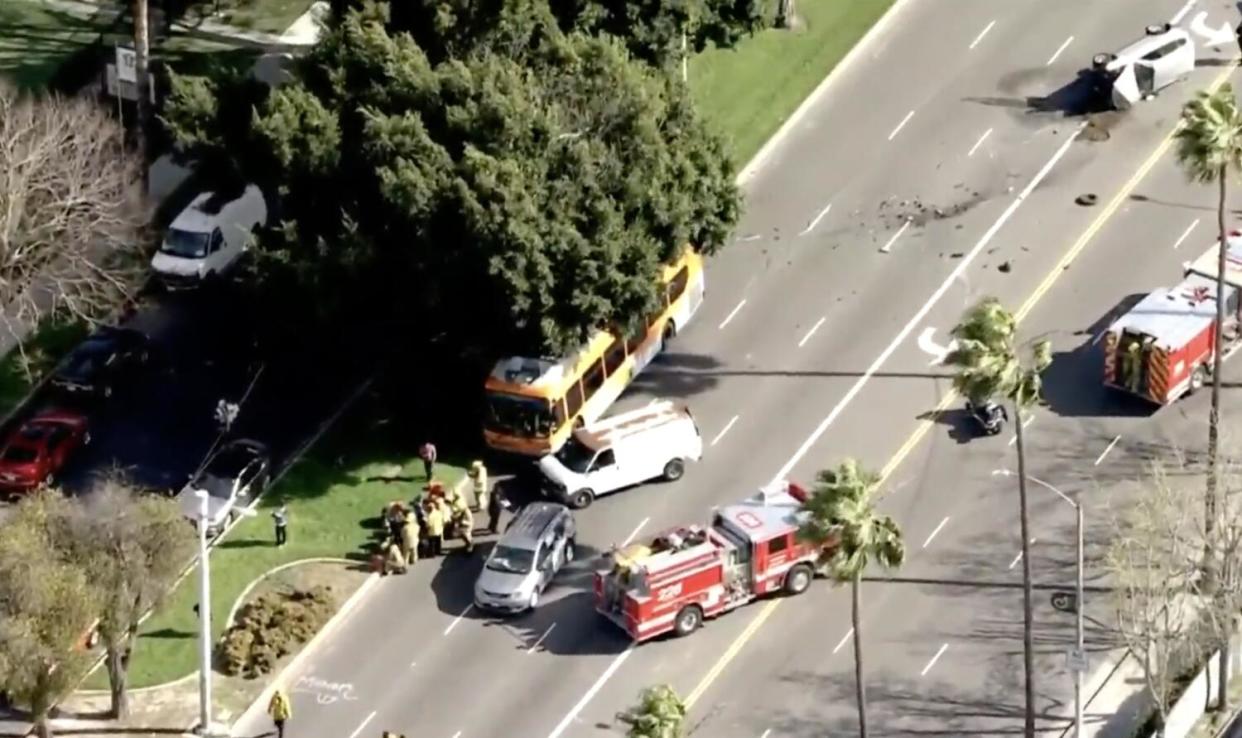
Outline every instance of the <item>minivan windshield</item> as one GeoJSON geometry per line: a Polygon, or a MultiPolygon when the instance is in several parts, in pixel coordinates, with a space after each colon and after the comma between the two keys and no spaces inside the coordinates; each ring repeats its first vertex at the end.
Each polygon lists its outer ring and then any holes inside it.
{"type": "Polygon", "coordinates": [[[496,571],[508,573],[526,574],[532,570],[534,559],[534,551],[502,545],[497,545],[494,550],[487,564],[487,568],[496,571]]]}
{"type": "Polygon", "coordinates": [[[161,251],[166,254],[186,258],[204,258],[207,254],[209,239],[209,233],[189,231],[178,229],[169,229],[161,246],[161,251]]]}
{"type": "Polygon", "coordinates": [[[595,451],[587,447],[572,436],[555,455],[556,459],[566,468],[576,473],[585,474],[588,470],[589,466],[595,455],[595,451]]]}

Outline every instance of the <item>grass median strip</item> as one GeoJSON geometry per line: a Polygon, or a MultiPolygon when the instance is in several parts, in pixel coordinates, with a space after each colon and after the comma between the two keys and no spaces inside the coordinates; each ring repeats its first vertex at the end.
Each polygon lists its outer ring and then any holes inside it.
{"type": "Polygon", "coordinates": [[[713,128],[724,137],[735,166],[741,167],[747,162],[892,4],[895,0],[802,0],[795,4],[799,22],[793,30],[769,29],[744,40],[733,49],[710,49],[696,56],[689,64],[689,86],[699,109],[713,128]]]}

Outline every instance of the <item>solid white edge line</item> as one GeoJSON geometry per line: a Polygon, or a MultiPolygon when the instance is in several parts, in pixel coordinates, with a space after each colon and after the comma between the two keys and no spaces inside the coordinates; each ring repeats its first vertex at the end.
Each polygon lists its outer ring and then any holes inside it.
{"type": "Polygon", "coordinates": [[[898,231],[890,238],[880,250],[881,253],[889,253],[891,248],[912,223],[912,219],[908,218],[898,231]]]}
{"type": "Polygon", "coordinates": [[[833,654],[836,654],[849,641],[852,636],[854,631],[852,626],[833,650],[833,654]]]}
{"type": "Polygon", "coordinates": [[[648,517],[639,522],[632,532],[626,538],[621,545],[623,547],[627,546],[638,534],[649,521],[651,519],[648,517]]]}
{"type": "Polygon", "coordinates": [[[975,38],[969,46],[968,49],[973,50],[993,27],[997,21],[992,20],[975,38]]]}
{"type": "Polygon", "coordinates": [[[948,644],[944,643],[924,668],[919,676],[925,676],[934,666],[939,659],[947,649],[948,644]]]}
{"type": "Polygon", "coordinates": [[[1173,245],[1174,250],[1178,249],[1199,223],[1201,219],[1195,219],[1185,230],[1173,245]]]}
{"type": "Polygon", "coordinates": [[[803,347],[826,320],[826,315],[818,320],[797,344],[799,348],[803,347]]]}
{"type": "Polygon", "coordinates": [[[1051,66],[1072,42],[1075,37],[1071,34],[1049,59],[1045,66],[1051,66]]]}
{"type": "Polygon", "coordinates": [[[526,651],[527,655],[535,651],[536,648],[542,643],[555,627],[557,623],[553,622],[534,644],[526,651]]]}
{"type": "Polygon", "coordinates": [[[717,327],[721,330],[727,326],[744,306],[747,301],[744,297],[717,327]]]}
{"type": "Polygon", "coordinates": [[[350,738],[356,738],[366,727],[378,712],[372,711],[359,725],[350,735],[350,738]]]}
{"type": "Polygon", "coordinates": [[[633,652],[636,644],[632,643],[618,655],[579,701],[553,730],[547,738],[559,738],[572,723],[589,702],[599,691],[607,681],[633,652]]]}
{"type": "Polygon", "coordinates": [[[888,140],[892,141],[915,114],[915,110],[910,110],[896,127],[892,131],[888,136],[888,140]]]}
{"type": "Polygon", "coordinates": [[[968,157],[971,157],[990,135],[994,129],[988,128],[981,136],[968,152],[968,157]]]}
{"type": "Polygon", "coordinates": [[[810,222],[804,230],[797,235],[801,236],[810,233],[830,211],[832,206],[830,201],[810,222]]]}
{"type": "Polygon", "coordinates": [[[927,537],[923,543],[922,548],[926,549],[932,541],[949,521],[949,516],[946,516],[927,537]]]}
{"type": "Polygon", "coordinates": [[[445,636],[449,635],[452,630],[460,623],[465,616],[473,607],[473,603],[471,603],[457,616],[443,632],[444,637],[445,636]]]}
{"type": "Polygon", "coordinates": [[[712,440],[709,445],[714,447],[733,426],[741,416],[735,415],[728,422],[724,427],[712,440]]]}
{"type": "Polygon", "coordinates": [[[1197,0],[1188,0],[1185,4],[1171,20],[1171,24],[1176,25],[1180,23],[1193,7],[1196,1],[1197,0]]]}
{"type": "Polygon", "coordinates": [[[992,240],[1013,214],[1063,157],[1080,134],[1085,124],[1081,124],[1067,138],[1043,167],[1009,205],[997,220],[962,259],[932,295],[858,379],[785,464],[774,474],[773,483],[778,483],[787,477],[793,468],[809,451],[827,429],[862,390],[865,385],[918,326],[922,324],[931,310],[970,266],[978,255],[992,240]]]}
{"type": "Polygon", "coordinates": [[[1118,435],[1108,445],[1095,461],[1094,465],[1098,466],[1119,441],[1122,436],[1118,435]]]}

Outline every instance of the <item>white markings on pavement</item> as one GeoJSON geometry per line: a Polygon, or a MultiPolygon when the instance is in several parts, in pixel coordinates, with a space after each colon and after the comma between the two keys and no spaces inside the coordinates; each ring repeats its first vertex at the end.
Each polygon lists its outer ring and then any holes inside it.
{"type": "Polygon", "coordinates": [[[771,733],[771,729],[770,728],[766,730],[765,730],[763,734],[759,737],[762,738],[768,738],[771,733]]]}
{"type": "Polygon", "coordinates": [[[460,738],[462,734],[462,731],[457,731],[453,736],[452,738],[460,738]]]}
{"type": "Polygon", "coordinates": [[[321,705],[329,705],[341,701],[357,701],[354,684],[345,682],[333,682],[314,676],[300,675],[290,692],[299,693],[313,694],[317,703],[321,705]]]}
{"type": "MultiPolygon", "coordinates": [[[[1010,564],[1008,569],[1011,570],[1021,561],[1022,557],[1022,553],[1020,550],[1018,553],[1010,564]]],[[[1034,544],[1036,541],[1035,537],[1030,539],[1030,544],[1034,544]]]]}
{"type": "Polygon", "coordinates": [[[992,132],[993,128],[990,128],[985,131],[971,148],[968,153],[968,157],[972,156],[976,151],[984,142],[992,132]]]}
{"type": "Polygon", "coordinates": [[[733,426],[741,416],[735,415],[728,422],[720,432],[714,437],[710,443],[710,446],[715,446],[733,426]]]}
{"type": "Polygon", "coordinates": [[[572,709],[553,730],[547,738],[559,738],[569,727],[589,702],[599,691],[608,680],[633,652],[635,644],[631,644],[615,658],[609,666],[572,709]]]}
{"type": "Polygon", "coordinates": [[[933,667],[946,650],[947,650],[948,644],[944,643],[923,669],[920,676],[925,676],[933,667]]]}
{"type": "MultiPolygon", "coordinates": [[[[1022,425],[1023,429],[1027,428],[1034,420],[1036,416],[1032,415],[1024,421],[1022,425]]],[[[1017,435],[1016,432],[1010,440],[1008,445],[1011,446],[1015,444],[1017,440],[1017,435]]]]}
{"type": "Polygon", "coordinates": [[[376,715],[376,711],[372,711],[351,734],[349,738],[357,738],[357,737],[376,715]]]}
{"type": "Polygon", "coordinates": [[[833,650],[834,655],[843,648],[849,641],[853,634],[854,629],[851,627],[836,646],[833,650]]]}
{"type": "Polygon", "coordinates": [[[795,467],[891,356],[907,339],[913,330],[924,321],[930,312],[956,281],[960,278],[1029,196],[1043,181],[1060,160],[1064,157],[1083,130],[1083,125],[1079,125],[1010,204],[995,222],[957,264],[953,270],[887,346],[876,358],[802,444],[773,477],[773,484],[788,478],[795,467]]]}
{"type": "Polygon", "coordinates": [[[627,545],[635,538],[645,525],[649,522],[650,518],[648,517],[639,522],[635,528],[623,542],[622,547],[627,545]]]}
{"type": "Polygon", "coordinates": [[[718,329],[724,329],[732,320],[748,301],[746,299],[742,299],[736,306],[719,325],[718,329]]]}
{"type": "Polygon", "coordinates": [[[949,521],[949,517],[947,515],[927,537],[922,546],[925,550],[932,541],[949,521]]]}
{"type": "Polygon", "coordinates": [[[814,334],[825,321],[827,317],[821,317],[811,328],[798,343],[798,347],[801,348],[814,334]]]}
{"type": "Polygon", "coordinates": [[[410,661],[409,667],[412,668],[416,667],[417,662],[416,661],[412,661],[411,663],[410,661]]]}
{"type": "Polygon", "coordinates": [[[914,110],[911,110],[892,131],[888,136],[888,140],[892,141],[906,124],[911,119],[915,112],[914,110]]]}
{"type": "Polygon", "coordinates": [[[557,623],[553,622],[537,640],[530,647],[527,651],[527,655],[535,651],[538,646],[542,643],[555,627],[557,623]]]}
{"type": "Polygon", "coordinates": [[[992,28],[997,21],[993,20],[977,35],[968,48],[970,49],[974,49],[992,28]]]}
{"type": "Polygon", "coordinates": [[[760,234],[751,234],[744,237],[737,239],[741,242],[749,242],[759,240],[763,236],[760,234]]]}
{"type": "Polygon", "coordinates": [[[1176,25],[1180,23],[1193,7],[1196,1],[1197,0],[1188,0],[1185,4],[1171,20],[1171,24],[1176,25]]]}
{"type": "Polygon", "coordinates": [[[912,223],[912,219],[908,219],[880,250],[881,253],[888,253],[894,244],[912,223]]]}
{"type": "Polygon", "coordinates": [[[1121,436],[1117,435],[1095,461],[1094,465],[1098,466],[1119,441],[1121,436]]]}
{"type": "Polygon", "coordinates": [[[924,329],[917,339],[918,347],[923,351],[933,356],[933,360],[929,362],[929,366],[934,366],[939,364],[944,361],[948,354],[956,349],[957,345],[956,339],[951,340],[948,346],[941,346],[932,339],[936,329],[930,326],[924,329]]]}
{"type": "Polygon", "coordinates": [[[1046,66],[1051,66],[1057,59],[1074,40],[1074,36],[1071,36],[1065,40],[1062,44],[1047,61],[1046,66]]]}
{"type": "Polygon", "coordinates": [[[1173,249],[1178,249],[1199,223],[1201,219],[1197,219],[1190,224],[1174,244],[1173,249]]]}
{"type": "Polygon", "coordinates": [[[798,234],[800,236],[805,235],[811,232],[829,212],[832,206],[830,201],[810,222],[804,230],[798,234]]]}
{"type": "Polygon", "coordinates": [[[444,631],[442,635],[447,636],[458,624],[473,607],[473,603],[471,603],[456,617],[444,631]]]}

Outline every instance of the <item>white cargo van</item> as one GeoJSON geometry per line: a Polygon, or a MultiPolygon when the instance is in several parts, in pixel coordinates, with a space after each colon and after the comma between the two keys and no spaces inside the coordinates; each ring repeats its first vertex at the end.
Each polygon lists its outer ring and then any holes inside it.
{"type": "Polygon", "coordinates": [[[265,225],[268,217],[266,204],[260,189],[253,184],[245,187],[239,196],[232,199],[210,192],[200,194],[172,222],[158,251],[152,259],[152,267],[167,287],[173,288],[191,287],[223,274],[231,268],[249,246],[249,241],[255,229],[265,225]]]}
{"type": "Polygon", "coordinates": [[[642,408],[603,419],[592,425],[576,430],[567,443],[554,454],[543,457],[539,462],[546,492],[576,509],[586,508],[598,496],[661,477],[670,482],[684,475],[686,461],[699,461],[702,454],[702,440],[693,418],[688,409],[668,401],[658,401],[642,408]]]}

